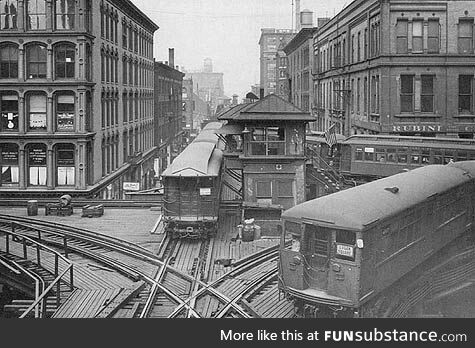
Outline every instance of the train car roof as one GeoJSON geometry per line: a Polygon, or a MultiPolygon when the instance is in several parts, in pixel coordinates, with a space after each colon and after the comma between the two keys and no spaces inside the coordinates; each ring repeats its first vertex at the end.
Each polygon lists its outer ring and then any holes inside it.
{"type": "Polygon", "coordinates": [[[218,176],[223,155],[222,150],[215,148],[215,143],[201,142],[193,142],[184,149],[174,160],[162,174],[163,177],[195,177],[200,176],[205,177],[214,176],[218,176]]]}
{"type": "Polygon", "coordinates": [[[215,132],[223,126],[220,122],[211,122],[206,125],[195,138],[192,142],[208,142],[217,143],[219,138],[215,132]]]}
{"type": "Polygon", "coordinates": [[[325,196],[294,206],[283,213],[282,217],[288,219],[307,220],[311,223],[324,225],[330,227],[352,230],[364,230],[368,225],[391,216],[425,200],[429,197],[445,191],[449,188],[475,177],[475,161],[466,161],[445,165],[431,165],[415,169],[408,172],[398,174],[349,189],[325,196]],[[391,188],[398,188],[396,193],[391,192],[391,188]]]}
{"type": "Polygon", "coordinates": [[[386,146],[402,147],[406,146],[408,147],[431,148],[456,149],[467,149],[465,150],[475,149],[475,140],[471,139],[445,138],[412,137],[408,136],[370,135],[354,135],[346,139],[343,143],[353,145],[363,145],[386,146]]]}
{"type": "MultiPolygon", "coordinates": [[[[306,138],[307,142],[310,142],[326,143],[325,135],[323,134],[314,134],[310,135],[307,135],[306,138]]],[[[340,134],[335,134],[337,141],[337,143],[341,143],[345,141],[347,139],[344,135],[340,134]]]]}

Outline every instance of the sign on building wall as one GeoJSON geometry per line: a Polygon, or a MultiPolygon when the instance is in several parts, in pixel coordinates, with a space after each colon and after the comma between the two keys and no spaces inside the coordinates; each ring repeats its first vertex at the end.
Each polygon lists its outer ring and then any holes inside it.
{"type": "Polygon", "coordinates": [[[127,191],[139,191],[140,189],[140,183],[136,182],[124,182],[123,185],[123,189],[127,191]]]}

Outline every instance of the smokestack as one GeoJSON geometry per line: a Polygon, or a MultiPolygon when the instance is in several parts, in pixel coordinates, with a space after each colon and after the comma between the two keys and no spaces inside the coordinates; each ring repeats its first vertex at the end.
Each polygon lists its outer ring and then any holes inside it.
{"type": "Polygon", "coordinates": [[[169,66],[173,68],[174,68],[175,64],[174,66],[174,48],[169,48],[169,66]]]}
{"type": "Polygon", "coordinates": [[[299,32],[300,30],[300,0],[294,0],[296,1],[295,14],[295,24],[296,32],[299,32]]]}

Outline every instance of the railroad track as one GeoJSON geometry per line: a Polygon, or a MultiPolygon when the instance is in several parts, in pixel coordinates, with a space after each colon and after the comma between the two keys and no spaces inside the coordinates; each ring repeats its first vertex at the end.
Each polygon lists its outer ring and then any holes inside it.
{"type": "Polygon", "coordinates": [[[191,283],[196,280],[191,276],[184,274],[170,266],[168,261],[161,261],[158,256],[139,246],[122,240],[89,231],[55,223],[19,217],[0,215],[0,233],[6,234],[13,229],[15,233],[34,239],[63,251],[66,256],[80,255],[106,266],[106,270],[118,272],[134,281],[143,281],[147,284],[135,295],[118,304],[114,310],[108,312],[107,316],[114,316],[123,308],[129,309],[129,315],[144,317],[153,315],[154,311],[149,309],[149,299],[145,303],[143,299],[156,298],[155,303],[166,300],[172,304],[171,312],[176,306],[181,305],[187,306],[182,298],[187,298],[188,294],[180,294],[177,288],[167,288],[164,284],[165,275],[170,279],[172,273],[191,283]],[[133,309],[126,308],[132,303],[133,309]]]}
{"type": "Polygon", "coordinates": [[[192,317],[199,317],[192,307],[184,302],[197,288],[207,285],[201,280],[208,277],[203,273],[210,267],[205,267],[205,261],[209,252],[210,240],[203,241],[189,240],[174,240],[166,237],[160,247],[159,256],[163,261],[165,266],[160,269],[154,277],[155,283],[150,290],[147,296],[141,312],[138,317],[145,318],[168,317],[180,304],[183,310],[177,313],[176,317],[185,317],[188,315],[192,317]],[[163,287],[172,291],[179,299],[168,296],[158,288],[158,284],[162,284],[163,287]]]}
{"type": "MultiPolygon", "coordinates": [[[[264,287],[267,283],[276,278],[277,272],[278,246],[274,246],[252,255],[234,264],[234,269],[221,277],[210,283],[196,288],[192,295],[185,301],[199,317],[242,317],[247,318],[260,316],[250,309],[243,300],[246,296],[252,294],[258,289],[264,287]]],[[[184,306],[180,305],[169,317],[176,317],[183,314],[184,306]]],[[[188,313],[188,317],[193,316],[188,313]]]]}
{"type": "Polygon", "coordinates": [[[144,285],[136,289],[112,310],[103,311],[100,317],[128,317],[145,318],[168,317],[213,317],[217,318],[240,317],[261,317],[261,311],[256,311],[252,303],[255,299],[262,306],[266,305],[262,299],[271,291],[277,290],[277,270],[278,246],[265,249],[233,264],[233,270],[208,284],[208,274],[212,260],[213,240],[200,241],[163,239],[157,255],[135,244],[108,236],[60,224],[19,217],[0,215],[0,232],[13,228],[15,232],[37,240],[61,250],[66,254],[78,254],[102,264],[109,269],[120,273],[135,282],[142,281],[144,285]]]}

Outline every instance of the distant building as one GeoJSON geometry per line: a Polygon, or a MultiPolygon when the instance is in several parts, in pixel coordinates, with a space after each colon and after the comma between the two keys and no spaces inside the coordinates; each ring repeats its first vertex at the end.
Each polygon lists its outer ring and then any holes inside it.
{"type": "Polygon", "coordinates": [[[261,36],[259,40],[260,50],[260,90],[257,95],[261,98],[270,94],[279,94],[280,90],[277,87],[278,83],[277,68],[278,64],[280,65],[280,59],[285,59],[285,53],[283,53],[282,48],[295,36],[295,32],[290,29],[281,29],[265,28],[261,30],[261,36]],[[279,48],[281,48],[280,53],[279,48]],[[277,61],[279,57],[279,62],[277,61]]]}
{"type": "Polygon", "coordinates": [[[154,75],[155,105],[154,111],[155,117],[155,144],[158,148],[158,163],[155,164],[158,171],[157,176],[166,168],[181,151],[184,144],[183,135],[183,130],[185,127],[185,118],[183,115],[182,92],[183,88],[183,78],[185,74],[177,70],[173,66],[174,62],[173,49],[170,49],[169,65],[160,62],[156,62],[154,75]]]}
{"type": "Polygon", "coordinates": [[[211,59],[205,59],[203,70],[198,72],[186,72],[186,78],[191,78],[193,81],[193,89],[196,94],[203,100],[209,103],[211,109],[213,113],[215,113],[218,105],[220,104],[219,99],[224,97],[224,90],[223,73],[213,72],[213,68],[211,59]]]}
{"type": "Polygon", "coordinates": [[[129,0],[47,0],[25,1],[0,1],[0,197],[57,197],[65,192],[74,196],[112,198],[124,197],[123,182],[135,182],[144,190],[150,185],[156,151],[153,140],[153,34],[159,27],[129,0]]]}
{"type": "Polygon", "coordinates": [[[185,129],[188,133],[189,140],[195,136],[200,131],[200,126],[204,120],[210,119],[211,115],[211,111],[209,103],[203,100],[194,92],[193,85],[193,80],[190,78],[185,78],[183,82],[182,94],[182,98],[183,112],[185,116],[185,129]]]}

